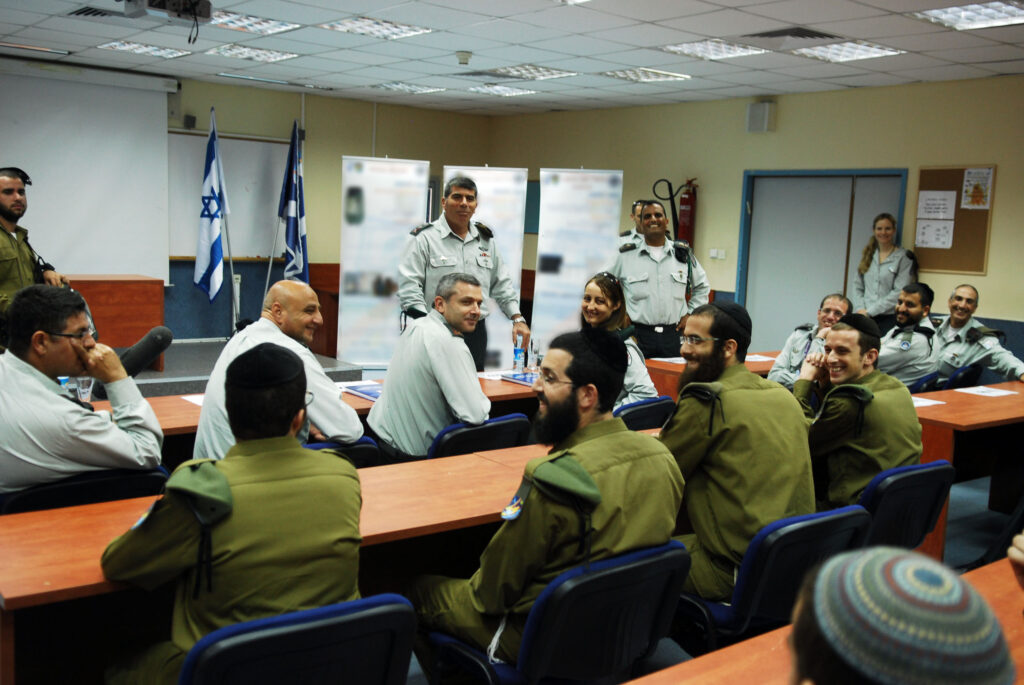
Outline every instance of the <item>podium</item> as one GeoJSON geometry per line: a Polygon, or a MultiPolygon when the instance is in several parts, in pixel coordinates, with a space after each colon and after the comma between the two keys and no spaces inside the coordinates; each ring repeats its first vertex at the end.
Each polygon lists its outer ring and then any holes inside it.
{"type": "MultiPolygon", "coordinates": [[[[87,302],[101,341],[112,347],[125,348],[134,344],[153,327],[164,324],[164,283],[162,279],[139,275],[89,274],[67,274],[72,288],[80,293],[87,302]]],[[[162,372],[164,362],[162,354],[150,368],[162,372]]]]}

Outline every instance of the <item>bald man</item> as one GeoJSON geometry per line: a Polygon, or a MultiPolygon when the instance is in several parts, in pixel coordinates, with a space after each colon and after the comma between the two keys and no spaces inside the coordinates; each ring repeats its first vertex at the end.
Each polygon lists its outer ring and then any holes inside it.
{"type": "Polygon", "coordinates": [[[340,390],[327,375],[308,347],[316,331],[323,323],[317,294],[306,284],[296,281],[279,281],[271,287],[264,301],[261,319],[232,336],[224,348],[210,376],[200,416],[194,451],[195,459],[221,459],[235,443],[226,412],[224,383],[227,367],[237,356],[261,343],[268,342],[290,349],[300,357],[305,369],[307,390],[314,396],[307,409],[307,419],[297,437],[304,443],[309,435],[310,422],[329,440],[346,443],[359,439],[364,431],[356,412],[342,400],[340,390]]]}

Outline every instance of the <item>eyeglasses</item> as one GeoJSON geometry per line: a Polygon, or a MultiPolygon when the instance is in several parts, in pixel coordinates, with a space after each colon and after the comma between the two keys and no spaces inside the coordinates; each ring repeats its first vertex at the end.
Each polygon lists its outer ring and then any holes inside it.
{"type": "Polygon", "coordinates": [[[680,345],[696,345],[702,342],[719,341],[721,338],[713,337],[706,337],[708,338],[692,335],[680,337],[680,345]]]}
{"type": "Polygon", "coordinates": [[[304,407],[308,407],[314,399],[314,394],[310,391],[306,391],[304,399],[304,407]]]}
{"type": "Polygon", "coordinates": [[[574,382],[571,380],[562,380],[558,379],[552,374],[540,373],[539,378],[544,385],[568,384],[572,384],[574,382]]]}
{"type": "Polygon", "coordinates": [[[64,337],[81,340],[88,336],[95,339],[97,332],[94,328],[84,330],[73,333],[61,333],[59,332],[43,331],[52,336],[64,337]]]}

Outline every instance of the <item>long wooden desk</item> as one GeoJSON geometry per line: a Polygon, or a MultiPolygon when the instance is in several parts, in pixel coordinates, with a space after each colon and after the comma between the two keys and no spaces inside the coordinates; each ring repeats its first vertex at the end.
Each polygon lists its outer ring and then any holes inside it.
{"type": "MultiPolygon", "coordinates": [[[[787,641],[792,627],[787,626],[635,680],[638,685],[674,685],[681,682],[698,683],[702,685],[733,685],[737,683],[756,683],[760,685],[784,685],[790,682],[791,657],[787,641]]],[[[1015,580],[1008,561],[1003,560],[968,573],[964,577],[987,601],[995,613],[1002,627],[1018,672],[1018,683],[1024,676],[1024,620],[1021,613],[1024,602],[1024,595],[1015,580]]]]}
{"type": "MultiPolygon", "coordinates": [[[[679,378],[685,368],[686,364],[654,360],[647,360],[646,365],[653,384],[660,395],[668,395],[674,399],[678,399],[678,386],[679,378]]],[[[771,352],[749,353],[772,357],[770,361],[748,361],[744,364],[753,373],[763,376],[767,375],[780,351],[769,351],[771,352]]]]}

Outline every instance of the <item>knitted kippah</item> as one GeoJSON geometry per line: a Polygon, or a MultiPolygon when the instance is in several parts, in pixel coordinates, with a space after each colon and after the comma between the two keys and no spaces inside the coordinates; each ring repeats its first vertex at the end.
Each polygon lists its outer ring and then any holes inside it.
{"type": "Polygon", "coordinates": [[[892,547],[875,547],[837,555],[824,564],[814,586],[814,611],[823,636],[842,660],[857,671],[881,683],[896,685],[919,683],[923,685],[1007,684],[1014,682],[1014,667],[997,618],[977,592],[946,566],[920,554],[892,547]]]}
{"type": "Polygon", "coordinates": [[[272,343],[261,343],[241,354],[230,363],[226,371],[225,384],[232,387],[255,389],[277,387],[295,379],[301,374],[305,374],[302,360],[292,351],[272,343]]]}

